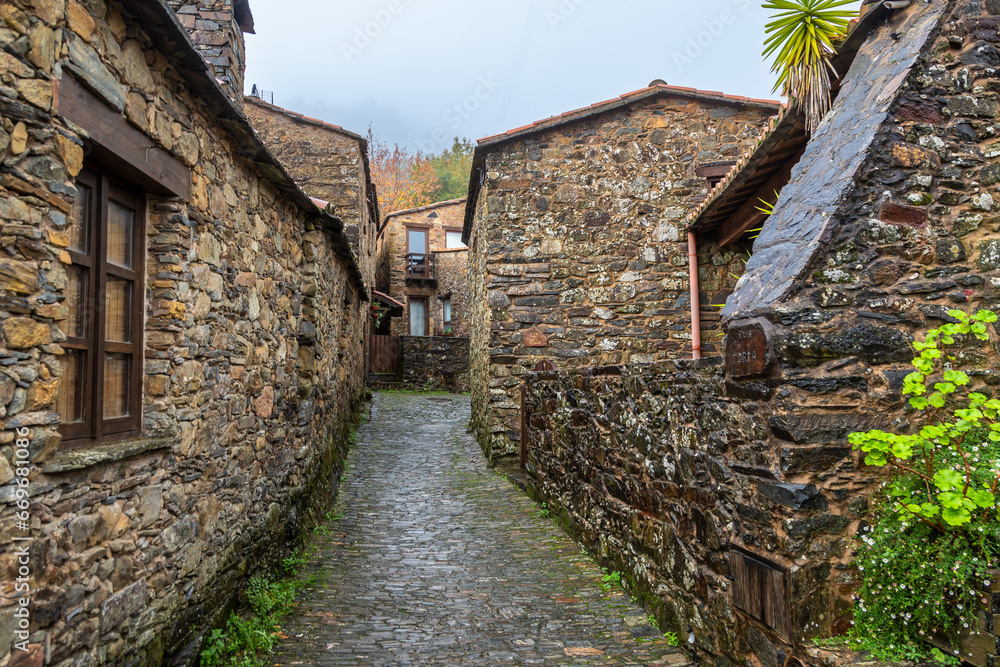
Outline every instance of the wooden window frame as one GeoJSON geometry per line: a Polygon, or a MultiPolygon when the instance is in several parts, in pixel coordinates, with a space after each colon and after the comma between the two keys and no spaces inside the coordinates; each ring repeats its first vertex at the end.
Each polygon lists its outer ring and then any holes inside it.
{"type": "Polygon", "coordinates": [[[88,214],[89,247],[87,254],[67,249],[72,265],[84,267],[87,271],[78,316],[82,320],[83,336],[67,336],[63,348],[85,352],[85,356],[79,372],[81,376],[79,387],[82,397],[81,421],[61,424],[60,429],[65,447],[79,447],[135,437],[141,435],[145,290],[145,203],[143,197],[97,166],[87,162],[76,181],[90,188],[92,193],[88,214]],[[107,245],[109,216],[109,199],[119,201],[134,211],[131,244],[131,269],[125,269],[108,261],[107,245]],[[127,416],[107,419],[103,417],[105,355],[115,353],[131,355],[131,364],[126,377],[127,416]],[[106,292],[109,275],[131,281],[132,287],[127,313],[130,343],[106,341],[106,292]]]}
{"type": "Polygon", "coordinates": [[[410,336],[414,336],[412,329],[411,304],[415,300],[424,302],[425,326],[425,337],[431,336],[430,323],[430,319],[429,298],[425,296],[407,296],[407,319],[408,333],[410,336]]]}
{"type": "Polygon", "coordinates": [[[424,255],[430,255],[430,227],[405,226],[404,228],[406,236],[406,255],[410,255],[410,232],[422,232],[425,237],[425,248],[424,255]]]}
{"type": "Polygon", "coordinates": [[[451,296],[441,298],[442,308],[442,333],[452,333],[453,331],[452,314],[453,316],[452,307],[452,301],[451,296]],[[445,304],[447,304],[447,308],[445,308],[445,304]]]}
{"type": "Polygon", "coordinates": [[[455,250],[468,249],[468,245],[462,241],[463,228],[446,227],[444,228],[445,238],[445,250],[455,250]],[[448,234],[458,234],[461,246],[454,248],[448,248],[448,234]]]}

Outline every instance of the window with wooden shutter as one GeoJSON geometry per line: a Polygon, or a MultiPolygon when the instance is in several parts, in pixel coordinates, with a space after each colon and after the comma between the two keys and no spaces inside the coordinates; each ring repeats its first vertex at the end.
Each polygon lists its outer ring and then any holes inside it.
{"type": "Polygon", "coordinates": [[[59,324],[67,339],[63,343],[62,380],[56,406],[62,420],[61,431],[66,445],[78,445],[124,438],[139,433],[141,426],[142,334],[144,253],[143,230],[144,212],[142,199],[116,182],[112,176],[88,165],[77,179],[77,192],[68,227],[70,241],[65,304],[69,315],[59,324]]]}
{"type": "Polygon", "coordinates": [[[789,638],[791,619],[788,592],[788,570],[761,557],[733,546],[730,551],[730,566],[733,579],[733,601],[736,607],[774,631],[783,638],[789,638]]]}

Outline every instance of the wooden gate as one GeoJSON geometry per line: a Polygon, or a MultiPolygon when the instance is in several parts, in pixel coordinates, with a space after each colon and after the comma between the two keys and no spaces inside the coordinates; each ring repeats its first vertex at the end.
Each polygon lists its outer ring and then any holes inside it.
{"type": "Polygon", "coordinates": [[[400,346],[400,340],[399,336],[375,334],[370,337],[369,374],[398,374],[399,370],[400,346]]]}

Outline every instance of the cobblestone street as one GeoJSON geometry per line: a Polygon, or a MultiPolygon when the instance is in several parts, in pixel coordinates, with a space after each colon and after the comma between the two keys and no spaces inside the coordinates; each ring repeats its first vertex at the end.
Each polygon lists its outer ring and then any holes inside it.
{"type": "Polygon", "coordinates": [[[360,428],[327,535],[319,535],[303,577],[318,574],[318,585],[302,594],[297,612],[284,624],[285,638],[270,664],[283,665],[676,665],[686,663],[685,655],[668,645],[646,621],[644,612],[619,590],[602,591],[600,569],[533,503],[504,478],[488,469],[474,440],[465,432],[470,409],[468,396],[379,393],[374,399],[371,422],[360,428]]]}

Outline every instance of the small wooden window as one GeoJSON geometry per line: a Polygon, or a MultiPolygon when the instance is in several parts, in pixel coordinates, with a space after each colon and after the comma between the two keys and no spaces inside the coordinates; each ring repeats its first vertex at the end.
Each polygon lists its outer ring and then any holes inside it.
{"type": "Polygon", "coordinates": [[[757,556],[733,547],[730,552],[730,562],[731,572],[734,579],[733,598],[735,606],[785,639],[789,638],[791,618],[788,594],[788,574],[786,569],[757,556]]]}
{"type": "Polygon", "coordinates": [[[59,324],[65,335],[62,380],[56,406],[62,421],[60,429],[66,444],[71,446],[118,439],[138,433],[141,427],[142,337],[144,251],[144,212],[142,199],[126,190],[109,175],[89,166],[78,176],[76,197],[70,218],[68,251],[71,263],[67,268],[66,304],[69,316],[59,324]]]}
{"type": "Polygon", "coordinates": [[[446,249],[459,249],[467,247],[462,241],[462,231],[446,231],[446,249]]]}
{"type": "Polygon", "coordinates": [[[698,176],[706,179],[710,194],[716,186],[723,181],[733,168],[734,163],[730,162],[716,164],[700,167],[695,170],[698,176]]]}

